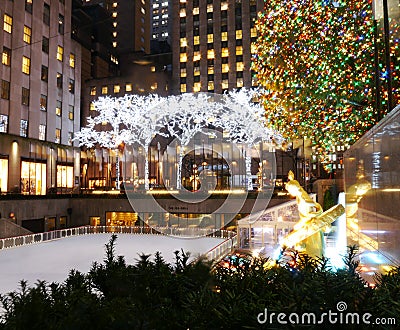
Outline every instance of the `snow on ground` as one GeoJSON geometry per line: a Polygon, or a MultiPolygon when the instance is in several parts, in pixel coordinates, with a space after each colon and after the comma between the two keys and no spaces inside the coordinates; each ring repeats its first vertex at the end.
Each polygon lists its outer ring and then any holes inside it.
{"type": "MultiPolygon", "coordinates": [[[[101,262],[105,259],[105,244],[109,242],[112,234],[93,234],[91,235],[73,236],[56,240],[13,248],[0,250],[0,293],[5,293],[16,290],[19,286],[20,280],[24,279],[28,281],[28,285],[32,286],[39,280],[45,280],[49,282],[63,282],[72,268],[87,273],[94,261],[101,262]]],[[[134,264],[141,253],[152,254],[152,258],[157,251],[161,252],[164,259],[171,264],[175,261],[174,251],[182,249],[186,252],[190,252],[192,257],[196,257],[206,252],[223,241],[223,239],[207,237],[183,239],[169,236],[118,234],[115,247],[116,255],[123,255],[128,264],[134,264]]]]}

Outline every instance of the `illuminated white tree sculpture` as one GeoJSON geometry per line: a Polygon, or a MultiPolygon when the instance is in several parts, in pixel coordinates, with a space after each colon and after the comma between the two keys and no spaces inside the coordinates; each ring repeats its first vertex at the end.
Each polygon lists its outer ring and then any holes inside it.
{"type": "Polygon", "coordinates": [[[162,117],[166,116],[167,109],[163,104],[166,100],[155,94],[151,94],[146,96],[140,95],[134,95],[126,96],[130,101],[123,116],[126,128],[123,131],[124,139],[127,144],[137,144],[143,147],[145,155],[145,189],[149,190],[149,161],[148,156],[150,144],[156,134],[164,135],[161,131],[163,124],[162,117]]]}
{"type": "Polygon", "coordinates": [[[170,135],[179,141],[180,147],[177,174],[177,189],[181,189],[181,183],[182,163],[185,152],[184,148],[188,145],[191,140],[197,133],[201,132],[208,122],[213,113],[213,109],[215,109],[215,104],[209,102],[210,95],[205,94],[184,94],[177,96],[170,96],[165,104],[169,110],[169,114],[164,117],[165,122],[164,123],[170,135]]]}
{"type": "Polygon", "coordinates": [[[119,145],[125,140],[125,133],[123,129],[124,119],[124,110],[126,106],[126,99],[113,98],[106,96],[108,97],[102,97],[92,103],[97,114],[96,116],[87,118],[88,125],[82,128],[81,131],[76,133],[74,139],[79,140],[79,145],[90,148],[98,146],[114,150],[116,154],[116,188],[119,189],[119,179],[120,175],[119,164],[119,145]]]}
{"type": "Polygon", "coordinates": [[[266,126],[263,108],[254,102],[258,90],[250,90],[243,88],[239,90],[234,90],[219,96],[217,101],[209,94],[200,93],[194,94],[185,94],[164,98],[154,94],[146,95],[126,95],[120,98],[102,97],[93,102],[96,116],[87,118],[87,126],[82,128],[75,136],[81,146],[92,147],[99,146],[116,150],[117,156],[117,188],[119,188],[119,173],[118,146],[122,143],[142,146],[145,154],[145,189],[149,190],[149,162],[148,155],[151,142],[156,135],[169,136],[179,141],[180,147],[177,175],[177,189],[181,188],[182,161],[185,154],[184,147],[188,145],[197,133],[204,131],[211,124],[217,129],[229,134],[229,138],[232,143],[245,144],[247,149],[246,156],[246,174],[248,182],[248,189],[252,189],[251,177],[251,155],[250,150],[258,143],[262,141],[281,143],[281,136],[276,132],[269,130],[266,126]]]}
{"type": "Polygon", "coordinates": [[[220,115],[215,120],[214,125],[221,128],[229,134],[229,140],[234,143],[246,145],[244,152],[247,183],[247,190],[253,190],[251,175],[251,149],[260,142],[281,143],[281,139],[278,133],[267,129],[266,124],[263,107],[255,102],[259,94],[257,89],[247,89],[243,88],[239,90],[232,90],[224,94],[223,101],[224,108],[220,111],[220,115]]]}

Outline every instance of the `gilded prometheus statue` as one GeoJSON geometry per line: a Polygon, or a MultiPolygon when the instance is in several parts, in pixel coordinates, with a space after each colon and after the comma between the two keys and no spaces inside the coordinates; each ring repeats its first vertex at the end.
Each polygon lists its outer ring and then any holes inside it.
{"type": "Polygon", "coordinates": [[[299,217],[300,217],[299,221],[295,224],[294,229],[283,241],[283,245],[287,247],[293,247],[306,253],[311,256],[323,256],[325,247],[323,234],[331,228],[331,223],[334,221],[346,211],[341,204],[336,205],[324,212],[321,205],[313,200],[294,178],[294,174],[291,170],[288,175],[289,181],[284,185],[289,194],[295,197],[298,205],[299,217]]]}

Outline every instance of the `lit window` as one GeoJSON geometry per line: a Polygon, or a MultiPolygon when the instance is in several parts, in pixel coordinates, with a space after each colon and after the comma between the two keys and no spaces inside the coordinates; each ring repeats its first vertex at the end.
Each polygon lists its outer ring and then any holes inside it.
{"type": "Polygon", "coordinates": [[[141,8],[141,13],[144,14],[145,14],[145,10],[142,6],[141,8]]]}
{"type": "Polygon", "coordinates": [[[185,68],[181,68],[180,71],[180,77],[186,77],[187,75],[187,69],[185,68]]]}
{"type": "Polygon", "coordinates": [[[4,31],[8,33],[12,33],[12,27],[13,21],[12,17],[6,14],[4,14],[4,22],[3,27],[4,31]]]}
{"type": "Polygon", "coordinates": [[[42,94],[41,93],[40,100],[40,110],[43,111],[47,111],[47,96],[42,94]]]}
{"type": "Polygon", "coordinates": [[[221,11],[226,10],[228,10],[228,2],[227,1],[223,1],[222,3],[221,1],[221,11]]]}
{"type": "Polygon", "coordinates": [[[213,41],[213,34],[208,34],[207,37],[207,43],[212,43],[213,41]]]}
{"type": "Polygon", "coordinates": [[[23,41],[29,44],[31,43],[31,34],[32,32],[30,27],[26,26],[24,26],[23,39],[23,41]]]}
{"type": "Polygon", "coordinates": [[[200,74],[200,67],[194,67],[194,76],[199,76],[200,74]]]}
{"type": "Polygon", "coordinates": [[[200,52],[201,51],[196,51],[195,53],[194,51],[193,61],[199,61],[201,57],[200,52]]]}
{"type": "Polygon", "coordinates": [[[110,58],[110,59],[113,63],[118,64],[118,60],[115,56],[111,55],[110,58]]]}
{"type": "Polygon", "coordinates": [[[208,89],[209,91],[214,90],[214,81],[208,81],[208,89]]]}
{"type": "Polygon", "coordinates": [[[116,18],[117,16],[117,12],[113,12],[112,15],[113,18],[116,18]]]}
{"type": "Polygon", "coordinates": [[[30,74],[30,58],[23,56],[22,61],[22,72],[28,75],[30,74]]]}
{"type": "Polygon", "coordinates": [[[27,137],[28,129],[28,121],[26,120],[21,120],[20,123],[20,136],[25,137],[27,137]]]}
{"type": "Polygon", "coordinates": [[[159,83],[155,82],[151,85],[151,90],[156,90],[158,88],[158,84],[159,83]]]}
{"type": "Polygon", "coordinates": [[[117,7],[117,2],[113,2],[112,7],[115,8],[117,7]]]}
{"type": "Polygon", "coordinates": [[[62,89],[63,87],[63,75],[61,73],[57,72],[56,79],[56,84],[58,88],[62,89]]]}
{"type": "Polygon", "coordinates": [[[74,106],[70,105],[69,104],[69,109],[68,116],[69,120],[73,120],[74,118],[74,106]]]}
{"type": "Polygon", "coordinates": [[[25,9],[28,13],[32,14],[32,4],[33,6],[32,0],[25,0],[25,9]]]}
{"type": "Polygon", "coordinates": [[[59,34],[62,35],[64,34],[64,16],[60,14],[59,13],[58,29],[59,34]]]}
{"type": "Polygon", "coordinates": [[[112,24],[114,28],[117,27],[117,22],[113,22],[113,24],[112,24]]]}
{"type": "Polygon", "coordinates": [[[46,125],[42,124],[40,124],[39,127],[39,140],[40,140],[44,141],[46,137],[46,125]]]}
{"type": "Polygon", "coordinates": [[[236,39],[242,39],[242,30],[236,30],[236,39]]]}
{"type": "Polygon", "coordinates": [[[180,38],[180,47],[186,47],[187,45],[187,40],[184,36],[184,38],[180,38]]]}
{"type": "Polygon", "coordinates": [[[194,9],[193,7],[193,15],[198,15],[199,13],[199,7],[195,7],[194,9]]]}
{"type": "Polygon", "coordinates": [[[239,87],[243,87],[244,84],[243,79],[244,78],[237,78],[236,81],[236,86],[239,87]]]}
{"type": "Polygon", "coordinates": [[[63,61],[63,47],[61,46],[57,46],[57,57],[56,55],[57,60],[62,61],[63,61]]]}
{"type": "Polygon", "coordinates": [[[115,39],[117,36],[117,32],[114,31],[112,34],[115,39]]]}
{"type": "Polygon", "coordinates": [[[69,79],[69,82],[68,89],[71,94],[74,94],[75,88],[75,81],[73,79],[69,79]]]}
{"type": "Polygon", "coordinates": [[[108,93],[108,86],[103,86],[102,89],[102,93],[103,95],[108,93]]]}
{"type": "Polygon", "coordinates": [[[243,71],[244,69],[244,63],[242,62],[237,62],[236,65],[236,70],[239,71],[243,71]]]}
{"type": "Polygon", "coordinates": [[[11,49],[7,48],[8,47],[3,47],[2,60],[2,64],[7,65],[5,66],[10,66],[11,64],[11,49]]]}
{"type": "Polygon", "coordinates": [[[112,45],[115,49],[117,46],[117,42],[113,42],[112,45]]]}
{"type": "Polygon", "coordinates": [[[90,102],[89,109],[91,111],[95,111],[95,106],[93,102],[90,102]]]}
{"type": "Polygon", "coordinates": [[[180,88],[181,93],[185,93],[186,91],[186,84],[182,84],[181,83],[180,88]]]}
{"type": "Polygon", "coordinates": [[[222,48],[221,51],[221,56],[224,57],[228,57],[229,55],[229,53],[228,48],[222,48]]]}
{"type": "Polygon", "coordinates": [[[228,32],[221,32],[221,41],[227,41],[228,39],[228,32]]]}
{"type": "Polygon", "coordinates": [[[181,10],[180,8],[180,14],[179,12],[180,17],[186,17],[186,11],[183,7],[181,10]]]}
{"type": "Polygon", "coordinates": [[[120,91],[120,86],[118,83],[116,86],[115,84],[113,89],[114,93],[119,93],[120,91]]]}
{"type": "Polygon", "coordinates": [[[60,143],[61,141],[61,129],[57,128],[56,127],[55,134],[55,143],[60,143]]]}
{"type": "Polygon", "coordinates": [[[251,43],[251,52],[252,54],[256,54],[257,52],[257,46],[253,43],[251,43]]]}
{"type": "Polygon", "coordinates": [[[72,145],[73,143],[74,133],[72,132],[68,132],[68,145],[72,145]]]}
{"type": "Polygon", "coordinates": [[[224,79],[223,81],[222,79],[221,85],[222,89],[228,89],[228,85],[229,87],[228,83],[228,79],[224,79]]]}
{"type": "Polygon", "coordinates": [[[229,72],[229,64],[222,64],[222,73],[226,73],[229,72]]]}
{"type": "Polygon", "coordinates": [[[131,83],[127,83],[125,86],[126,93],[127,92],[131,92],[133,90],[132,85],[131,83]]]}
{"type": "Polygon", "coordinates": [[[96,94],[96,86],[91,86],[90,89],[90,95],[95,96],[96,94]]]}
{"type": "Polygon", "coordinates": [[[8,117],[9,116],[0,114],[0,132],[3,133],[7,133],[8,127],[8,117]]]}
{"type": "Polygon", "coordinates": [[[207,14],[209,12],[213,12],[213,5],[211,4],[207,4],[207,14]]]}
{"type": "Polygon", "coordinates": [[[155,72],[156,71],[156,67],[155,66],[151,66],[150,70],[151,72],[155,72]]]}
{"type": "Polygon", "coordinates": [[[214,59],[215,53],[214,54],[214,49],[211,49],[207,51],[207,59],[214,59]]]}
{"type": "Polygon", "coordinates": [[[75,68],[75,55],[72,53],[70,53],[69,60],[69,64],[71,68],[75,68]]]}
{"type": "Polygon", "coordinates": [[[180,56],[180,62],[187,62],[187,54],[185,53],[181,53],[180,56]]]}
{"type": "Polygon", "coordinates": [[[195,45],[199,45],[200,43],[200,36],[194,36],[193,39],[193,44],[195,45]]]}
{"type": "Polygon", "coordinates": [[[250,29],[251,33],[251,37],[257,37],[257,31],[255,27],[254,27],[250,29]]]}
{"type": "Polygon", "coordinates": [[[47,82],[48,82],[48,67],[43,65],[41,67],[41,80],[47,82]]]}
{"type": "Polygon", "coordinates": [[[243,55],[243,47],[241,46],[236,46],[236,55],[243,55]]]}
{"type": "Polygon", "coordinates": [[[208,66],[208,74],[214,74],[214,66],[208,66]]]}
{"type": "Polygon", "coordinates": [[[195,82],[193,88],[193,92],[200,92],[201,88],[201,83],[199,82],[195,82]]]}
{"type": "Polygon", "coordinates": [[[56,100],[56,110],[55,112],[57,116],[61,116],[62,112],[62,102],[58,100],[56,100]]]}

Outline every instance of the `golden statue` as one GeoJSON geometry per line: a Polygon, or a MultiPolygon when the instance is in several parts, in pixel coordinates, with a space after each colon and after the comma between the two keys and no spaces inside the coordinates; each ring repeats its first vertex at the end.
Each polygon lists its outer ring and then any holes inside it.
{"type": "Polygon", "coordinates": [[[325,247],[323,234],[331,227],[331,223],[344,213],[345,211],[342,205],[336,205],[324,213],[322,207],[319,203],[314,201],[300,185],[298,181],[294,179],[294,175],[292,171],[289,171],[288,177],[289,181],[284,185],[289,194],[295,197],[297,202],[300,220],[295,224],[294,229],[289,235],[284,238],[283,245],[290,247],[294,247],[299,250],[301,250],[311,256],[323,256],[325,247]]]}

